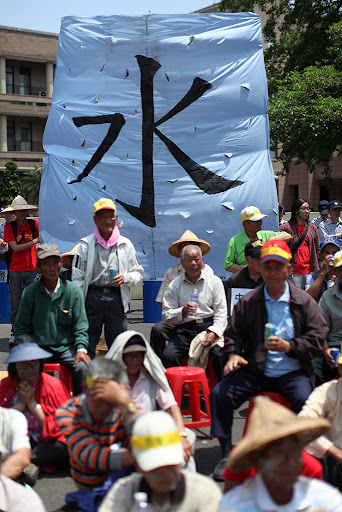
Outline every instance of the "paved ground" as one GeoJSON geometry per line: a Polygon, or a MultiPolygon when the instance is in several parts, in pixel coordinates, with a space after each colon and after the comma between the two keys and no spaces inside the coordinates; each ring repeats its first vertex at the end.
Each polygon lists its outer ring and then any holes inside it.
{"type": "MultiPolygon", "coordinates": [[[[65,494],[76,489],[68,472],[60,470],[51,475],[41,475],[35,486],[35,490],[41,497],[45,505],[48,512],[54,511],[64,504],[64,498],[65,494]]],[[[206,428],[196,431],[197,437],[195,458],[197,465],[197,470],[204,475],[211,475],[215,466],[220,458],[220,450],[217,440],[212,440],[209,436],[209,429],[206,428]]],[[[143,334],[149,339],[149,336],[152,324],[143,324],[142,300],[134,300],[131,305],[132,309],[128,316],[129,329],[137,330],[143,334]]],[[[4,324],[0,324],[0,370],[6,370],[6,366],[4,363],[8,353],[8,341],[10,337],[10,325],[4,324]]],[[[244,419],[237,410],[235,414],[233,433],[233,443],[238,442],[241,437],[244,424],[244,419]]],[[[245,405],[240,409],[245,409],[245,405]]]]}

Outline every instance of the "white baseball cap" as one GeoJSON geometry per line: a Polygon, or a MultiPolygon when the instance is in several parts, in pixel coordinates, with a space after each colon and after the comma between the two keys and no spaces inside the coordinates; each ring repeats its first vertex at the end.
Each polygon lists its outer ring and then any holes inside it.
{"type": "Polygon", "coordinates": [[[261,213],[259,209],[257,207],[253,206],[248,206],[241,211],[241,220],[242,222],[246,220],[253,221],[258,221],[268,216],[266,215],[261,213]]]}
{"type": "Polygon", "coordinates": [[[154,411],[138,418],[133,427],[131,440],[132,452],[138,464],[142,471],[150,471],[163,466],[176,465],[184,463],[183,450],[181,439],[176,424],[170,414],[163,411],[154,411]]]}

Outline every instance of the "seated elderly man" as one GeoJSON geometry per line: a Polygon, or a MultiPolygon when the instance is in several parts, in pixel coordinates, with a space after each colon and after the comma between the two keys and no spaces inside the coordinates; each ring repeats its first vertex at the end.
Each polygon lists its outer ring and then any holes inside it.
{"type": "MultiPolygon", "coordinates": [[[[87,368],[87,373],[83,394],[70,400],[56,411],[56,422],[66,439],[68,451],[70,459],[71,475],[77,487],[86,491],[90,491],[104,485],[102,498],[106,491],[104,484],[113,470],[120,470],[132,464],[134,459],[128,449],[129,440],[132,424],[135,418],[136,408],[125,388],[122,384],[126,382],[126,375],[115,362],[107,359],[93,359],[87,368]]],[[[77,499],[86,499],[89,505],[88,511],[96,510],[98,503],[91,504],[92,496],[87,492],[85,497],[82,493],[69,498],[75,501],[75,510],[77,510],[77,499]]],[[[123,476],[123,472],[119,471],[116,477],[123,476]]]]}
{"type": "Polygon", "coordinates": [[[261,213],[257,207],[253,206],[248,206],[241,211],[241,220],[244,230],[231,238],[228,243],[224,266],[225,270],[233,273],[237,272],[247,265],[246,264],[244,249],[247,243],[251,241],[261,240],[262,243],[271,238],[281,240],[288,242],[292,239],[291,235],[285,232],[280,233],[278,232],[261,230],[263,218],[267,218],[267,215],[261,213]]]}
{"type": "Polygon", "coordinates": [[[302,457],[301,450],[306,444],[328,430],[330,425],[328,421],[322,418],[299,418],[287,408],[273,402],[266,397],[257,402],[251,414],[246,434],[231,454],[228,463],[230,469],[236,471],[247,469],[254,466],[259,473],[223,496],[218,508],[218,512],[243,512],[278,511],[282,510],[291,512],[300,511],[312,512],[316,511],[335,512],[342,510],[342,496],[338,490],[319,480],[300,476],[302,465],[302,457]]]}
{"type": "MultiPolygon", "coordinates": [[[[209,253],[211,248],[210,244],[207,242],[198,238],[194,233],[188,230],[183,233],[180,239],[175,241],[169,246],[168,251],[170,255],[177,258],[181,258],[182,249],[188,245],[198,245],[201,249],[203,256],[209,253]]],[[[150,341],[151,346],[160,359],[168,343],[174,327],[173,325],[169,325],[163,321],[161,321],[152,326],[150,341]]],[[[181,262],[169,268],[165,274],[161,285],[155,300],[160,306],[162,309],[162,304],[165,292],[168,286],[175,278],[184,273],[184,269],[181,262]]],[[[208,264],[203,264],[203,271],[209,274],[214,274],[212,269],[208,264]]]]}
{"type": "Polygon", "coordinates": [[[335,285],[337,281],[333,264],[334,254],[340,250],[340,244],[337,238],[332,236],[329,236],[320,243],[320,251],[318,255],[320,269],[317,270],[307,275],[305,289],[313,298],[319,301],[325,291],[335,285]]]}
{"type": "MultiPolygon", "coordinates": [[[[234,410],[241,406],[252,394],[262,391],[271,391],[281,393],[290,403],[293,411],[298,412],[311,392],[314,379],[314,374],[311,361],[322,349],[328,328],[316,301],[305,292],[299,289],[287,280],[290,270],[291,252],[285,242],[280,240],[270,240],[264,243],[261,250],[261,271],[265,284],[246,294],[235,306],[231,322],[225,333],[225,346],[223,350],[228,354],[228,360],[224,369],[225,376],[211,392],[210,398],[212,418],[211,436],[218,437],[225,458],[231,449],[231,434],[234,410]],[[268,322],[275,325],[274,333],[265,339],[265,326],[268,322]]],[[[222,459],[214,473],[214,478],[221,480],[226,460],[222,459]]]]}
{"type": "Polygon", "coordinates": [[[155,512],[162,510],[176,512],[216,512],[218,503],[221,497],[221,492],[218,486],[209,478],[199,474],[181,470],[183,459],[183,451],[181,441],[177,427],[171,416],[162,411],[156,411],[139,418],[134,425],[131,440],[133,453],[137,472],[120,480],[110,489],[98,512],[130,512],[134,510],[147,510],[155,512]],[[134,508],[139,502],[143,506],[139,509],[134,508]]]}
{"type": "MultiPolygon", "coordinates": [[[[329,420],[331,424],[331,428],[325,435],[320,437],[311,443],[306,448],[307,451],[319,459],[323,459],[323,478],[328,482],[342,490],[342,432],[341,428],[342,420],[342,378],[337,379],[325,383],[315,389],[308,398],[299,414],[300,417],[321,418],[325,418],[329,420]]],[[[338,362],[338,371],[341,378],[342,375],[342,356],[340,355],[338,362]]]]}
{"type": "Polygon", "coordinates": [[[331,355],[331,348],[340,348],[342,341],[342,316],[341,312],[342,304],[342,275],[342,250],[335,253],[333,262],[335,275],[338,281],[337,285],[330,288],[323,294],[319,302],[319,306],[328,325],[330,330],[327,336],[327,341],[324,348],[324,352],[314,361],[315,372],[317,377],[316,382],[320,384],[337,377],[337,370],[332,366],[334,361],[331,355]]]}
{"type": "MultiPolygon", "coordinates": [[[[172,281],[165,293],[163,301],[163,309],[162,316],[164,321],[175,328],[171,336],[170,341],[163,354],[162,360],[165,367],[181,366],[181,361],[188,353],[191,342],[200,332],[207,331],[202,343],[203,346],[212,346],[223,333],[227,324],[227,305],[223,285],[221,281],[217,276],[208,274],[203,271],[203,261],[200,247],[193,245],[188,245],[182,251],[181,261],[185,272],[172,281]]],[[[219,346],[213,346],[209,352],[213,359],[213,367],[218,381],[222,376],[222,365],[219,346]]]]}
{"type": "Polygon", "coordinates": [[[72,374],[73,391],[75,395],[81,392],[87,364],[89,363],[90,359],[87,353],[88,341],[88,323],[83,299],[80,291],[76,285],[59,276],[62,265],[60,253],[56,244],[41,244],[37,250],[37,267],[41,274],[41,279],[28,286],[23,292],[14,328],[14,336],[30,335],[43,348],[53,354],[48,362],[64,364],[72,374]]]}

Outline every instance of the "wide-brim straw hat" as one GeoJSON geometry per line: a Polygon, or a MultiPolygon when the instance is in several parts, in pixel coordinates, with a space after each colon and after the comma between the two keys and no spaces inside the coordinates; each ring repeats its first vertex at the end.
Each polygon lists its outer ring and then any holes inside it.
{"type": "Polygon", "coordinates": [[[28,204],[27,202],[22,196],[18,195],[13,200],[10,206],[4,209],[1,213],[5,213],[10,212],[21,210],[28,210],[37,209],[37,206],[28,204]]]}
{"type": "Polygon", "coordinates": [[[64,268],[69,268],[69,264],[68,259],[69,256],[74,256],[77,252],[78,248],[80,245],[80,243],[78,243],[68,252],[63,253],[61,256],[61,261],[64,268]]]}
{"type": "Polygon", "coordinates": [[[291,436],[295,436],[298,440],[302,448],[312,441],[329,430],[330,426],[330,422],[324,418],[313,418],[299,417],[290,410],[266,397],[260,397],[256,401],[250,416],[246,433],[236,448],[232,451],[228,460],[228,467],[233,471],[241,471],[253,467],[254,463],[253,455],[270,443],[291,436]]]}
{"type": "Polygon", "coordinates": [[[168,251],[170,255],[179,258],[181,257],[180,250],[180,245],[184,243],[192,244],[191,243],[199,245],[201,249],[203,256],[209,253],[211,248],[210,244],[204,240],[198,238],[194,233],[188,230],[183,233],[180,239],[174,242],[169,246],[168,251]]]}

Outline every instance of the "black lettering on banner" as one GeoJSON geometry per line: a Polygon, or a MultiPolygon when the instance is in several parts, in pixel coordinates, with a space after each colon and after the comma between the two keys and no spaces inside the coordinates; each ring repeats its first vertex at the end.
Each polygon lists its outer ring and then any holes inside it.
{"type": "MultiPolygon", "coordinates": [[[[143,177],[141,201],[139,207],[127,204],[120,200],[116,199],[131,215],[149,227],[156,227],[153,170],[153,133],[166,145],[171,154],[198,187],[207,194],[215,194],[226,191],[232,188],[242,185],[244,182],[237,180],[229,180],[214,173],[205,167],[197,163],[187,155],[173,142],[156,128],[176,115],[196,101],[207,91],[213,87],[210,83],[198,77],[195,78],[189,90],[181,100],[166,114],[156,122],[154,122],[154,105],[153,84],[154,76],[161,66],[159,62],[154,59],[138,54],[136,58],[140,69],[141,81],[141,96],[143,117],[142,124],[142,167],[143,177]]],[[[113,115],[87,117],[73,117],[74,124],[78,127],[88,124],[96,124],[111,123],[107,134],[81,174],[69,184],[79,182],[91,172],[117,138],[125,121],[122,114],[117,113],[113,115]]]]}

